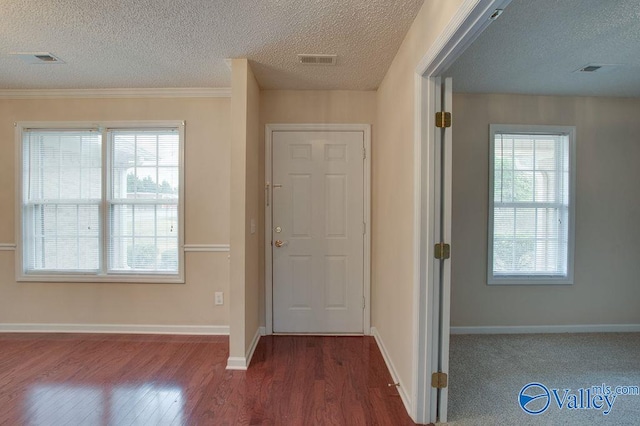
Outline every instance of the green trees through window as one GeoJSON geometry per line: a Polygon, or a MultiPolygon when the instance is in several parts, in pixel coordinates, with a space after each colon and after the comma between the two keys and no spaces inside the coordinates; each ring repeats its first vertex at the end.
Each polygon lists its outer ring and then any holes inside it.
{"type": "Polygon", "coordinates": [[[134,173],[130,172],[127,175],[127,193],[134,194],[132,193],[174,194],[178,194],[178,188],[172,187],[169,181],[163,180],[161,184],[157,184],[151,177],[147,176],[140,180],[134,173]]]}

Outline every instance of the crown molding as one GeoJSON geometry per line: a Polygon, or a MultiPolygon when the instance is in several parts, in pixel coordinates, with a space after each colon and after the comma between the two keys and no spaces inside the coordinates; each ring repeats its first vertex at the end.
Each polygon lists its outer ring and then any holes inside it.
{"type": "Polygon", "coordinates": [[[109,89],[10,89],[0,90],[0,99],[49,99],[72,98],[227,98],[231,97],[231,88],[131,88],[113,88],[109,89]]]}

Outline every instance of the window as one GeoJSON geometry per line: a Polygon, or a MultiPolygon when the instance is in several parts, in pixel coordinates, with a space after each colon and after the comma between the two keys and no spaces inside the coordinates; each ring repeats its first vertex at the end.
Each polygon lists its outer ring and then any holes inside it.
{"type": "Polygon", "coordinates": [[[19,123],[18,130],[21,158],[21,196],[18,279],[48,281],[120,281],[183,282],[183,180],[182,153],[184,126],[179,122],[145,122],[141,123],[108,123],[87,125],[83,123],[19,123]]]}
{"type": "Polygon", "coordinates": [[[488,284],[571,284],[573,280],[575,141],[575,127],[490,125],[490,160],[488,264],[488,284]]]}

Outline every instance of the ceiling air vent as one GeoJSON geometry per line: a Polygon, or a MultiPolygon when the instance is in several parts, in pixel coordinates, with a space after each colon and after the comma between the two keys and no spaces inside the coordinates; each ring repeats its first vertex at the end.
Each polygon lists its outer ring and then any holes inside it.
{"type": "Polygon", "coordinates": [[[590,65],[581,69],[580,72],[594,72],[602,68],[601,66],[591,65],[590,65]]]}
{"type": "Polygon", "coordinates": [[[46,52],[28,52],[24,53],[10,53],[11,56],[15,56],[23,61],[28,64],[61,64],[66,63],[56,56],[50,53],[46,52]]]}
{"type": "Polygon", "coordinates": [[[297,55],[299,63],[307,65],[336,65],[337,55],[333,54],[329,55],[325,54],[299,54],[297,55]]]}
{"type": "Polygon", "coordinates": [[[588,64],[574,71],[580,73],[601,73],[608,72],[615,69],[621,65],[613,64],[588,64]]]}
{"type": "Polygon", "coordinates": [[[48,54],[40,54],[38,55],[33,55],[39,60],[45,62],[56,62],[59,60],[52,55],[48,54]]]}

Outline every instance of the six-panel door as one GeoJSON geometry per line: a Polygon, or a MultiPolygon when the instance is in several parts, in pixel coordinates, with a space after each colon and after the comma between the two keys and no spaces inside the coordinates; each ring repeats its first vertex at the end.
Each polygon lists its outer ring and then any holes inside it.
{"type": "Polygon", "coordinates": [[[272,138],[273,202],[272,238],[273,246],[273,332],[315,333],[363,333],[363,303],[364,229],[363,217],[364,205],[364,167],[363,156],[364,136],[362,131],[275,131],[272,138]]]}

